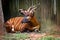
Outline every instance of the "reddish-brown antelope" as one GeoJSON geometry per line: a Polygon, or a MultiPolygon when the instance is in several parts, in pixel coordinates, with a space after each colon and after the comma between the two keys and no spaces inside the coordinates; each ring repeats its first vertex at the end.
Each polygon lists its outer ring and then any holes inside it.
{"type": "Polygon", "coordinates": [[[39,30],[39,29],[41,25],[39,23],[34,15],[34,11],[35,11],[36,7],[33,6],[33,7],[30,7],[27,10],[19,9],[19,12],[21,12],[25,17],[14,17],[14,18],[11,18],[5,22],[5,27],[6,27],[7,32],[16,32],[17,31],[23,32],[24,30],[26,30],[26,29],[30,31],[33,31],[33,30],[39,30]],[[25,19],[27,19],[25,20],[25,19]],[[26,20],[28,20],[26,21],[26,20]]]}

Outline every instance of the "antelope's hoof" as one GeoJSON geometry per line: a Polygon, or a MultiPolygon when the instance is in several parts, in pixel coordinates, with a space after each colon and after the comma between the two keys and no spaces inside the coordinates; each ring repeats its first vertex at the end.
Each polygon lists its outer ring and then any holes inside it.
{"type": "Polygon", "coordinates": [[[35,29],[34,32],[41,32],[37,29],[35,29]]]}

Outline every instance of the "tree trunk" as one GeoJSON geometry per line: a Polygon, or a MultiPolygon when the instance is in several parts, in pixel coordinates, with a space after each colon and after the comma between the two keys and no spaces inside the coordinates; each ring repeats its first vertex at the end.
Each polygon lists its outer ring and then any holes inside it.
{"type": "Polygon", "coordinates": [[[0,35],[3,35],[5,32],[3,25],[4,24],[4,20],[2,8],[1,0],[0,1],[0,35]]]}

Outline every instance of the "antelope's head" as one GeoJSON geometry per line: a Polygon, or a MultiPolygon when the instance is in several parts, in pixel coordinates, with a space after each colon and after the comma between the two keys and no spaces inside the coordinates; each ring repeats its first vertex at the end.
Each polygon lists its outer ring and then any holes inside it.
{"type": "Polygon", "coordinates": [[[19,12],[25,16],[28,16],[33,17],[34,15],[35,9],[38,7],[33,6],[31,8],[30,6],[27,10],[23,9],[19,9],[19,12]]]}

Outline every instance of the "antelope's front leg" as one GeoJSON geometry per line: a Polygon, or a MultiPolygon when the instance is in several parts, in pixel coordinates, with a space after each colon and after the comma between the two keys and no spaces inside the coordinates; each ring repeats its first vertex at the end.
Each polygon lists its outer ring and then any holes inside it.
{"type": "Polygon", "coordinates": [[[39,32],[39,30],[40,26],[38,25],[34,27],[33,28],[35,32],[39,32]]]}
{"type": "Polygon", "coordinates": [[[32,26],[28,27],[28,30],[38,32],[40,27],[39,25],[38,25],[34,27],[32,26]]]}

